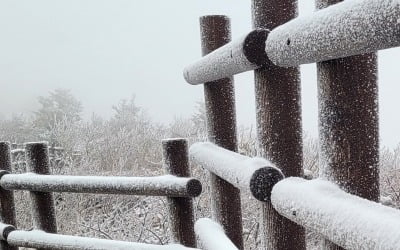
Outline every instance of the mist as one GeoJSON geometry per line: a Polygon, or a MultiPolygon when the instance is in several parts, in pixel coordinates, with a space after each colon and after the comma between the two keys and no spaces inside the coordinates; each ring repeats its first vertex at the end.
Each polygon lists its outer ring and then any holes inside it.
{"type": "MultiPolygon", "coordinates": [[[[202,86],[191,86],[183,80],[182,71],[185,66],[200,57],[199,16],[211,14],[225,14],[231,17],[233,38],[237,38],[251,29],[250,3],[243,1],[186,1],[182,0],[166,1],[159,0],[141,1],[118,0],[114,1],[77,1],[52,1],[48,0],[32,1],[0,1],[0,28],[2,35],[0,42],[0,85],[3,89],[0,93],[0,117],[9,117],[13,114],[24,114],[29,115],[39,107],[37,96],[43,96],[58,88],[70,89],[72,94],[83,103],[83,118],[88,119],[95,113],[107,119],[112,116],[112,106],[117,104],[121,99],[128,99],[135,94],[137,105],[148,111],[149,115],[157,121],[166,124],[171,122],[177,117],[190,117],[194,110],[197,102],[203,100],[202,86]]],[[[400,124],[400,117],[396,115],[398,103],[396,94],[399,90],[396,60],[400,57],[400,49],[396,48],[379,52],[379,80],[381,145],[395,147],[400,141],[400,133],[396,132],[400,124]]],[[[314,137],[318,137],[316,76],[315,64],[302,66],[302,93],[303,129],[314,137]]],[[[237,120],[240,125],[249,126],[255,123],[253,76],[251,72],[235,76],[237,120]]],[[[314,11],[314,5],[306,0],[299,0],[299,15],[306,15],[314,11]]]]}

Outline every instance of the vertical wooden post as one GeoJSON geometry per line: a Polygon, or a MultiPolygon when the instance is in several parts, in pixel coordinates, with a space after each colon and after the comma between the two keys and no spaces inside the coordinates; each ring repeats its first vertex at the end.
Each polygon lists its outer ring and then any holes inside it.
{"type": "MultiPolygon", "coordinates": [[[[360,55],[317,63],[318,87],[320,144],[321,150],[320,174],[326,178],[337,183],[348,192],[373,201],[379,201],[379,147],[378,114],[377,57],[375,53],[360,55]]],[[[342,1],[340,0],[317,0],[317,8],[321,9],[342,1]]],[[[325,249],[343,249],[326,240],[325,249]]]]}
{"type": "MultiPolygon", "coordinates": [[[[6,190],[0,187],[0,202],[1,208],[0,215],[2,223],[8,224],[16,226],[16,216],[15,209],[14,196],[13,191],[6,190]]],[[[0,142],[0,170],[2,170],[0,177],[4,174],[12,171],[11,164],[11,157],[10,142],[0,142]]],[[[19,248],[10,246],[4,241],[0,241],[0,249],[5,250],[15,250],[19,248]]]]}
{"type": "MultiPolygon", "coordinates": [[[[56,233],[57,231],[54,201],[52,193],[31,191],[30,194],[32,206],[32,214],[35,228],[42,230],[49,233],[56,233]]],[[[46,175],[50,174],[49,153],[47,143],[41,142],[37,143],[29,143],[25,144],[26,156],[27,165],[28,171],[38,174],[44,174],[46,175]]]]}
{"type": "MultiPolygon", "coordinates": [[[[192,198],[172,197],[168,197],[169,211],[171,230],[173,240],[188,247],[196,248],[196,238],[194,230],[194,215],[192,198]]],[[[180,177],[190,177],[190,172],[188,154],[188,147],[186,139],[167,139],[162,141],[164,164],[169,174],[180,177]]]]}
{"type": "MultiPolygon", "coordinates": [[[[204,90],[206,109],[208,137],[210,141],[220,146],[232,151],[237,151],[236,122],[234,94],[233,78],[226,78],[204,84],[204,90]]],[[[239,190],[229,183],[211,173],[212,202],[214,217],[223,227],[227,235],[231,240],[239,249],[243,249],[241,207],[240,194],[239,190]]],[[[231,41],[230,21],[228,17],[220,15],[213,15],[211,16],[204,16],[200,18],[200,23],[202,52],[203,56],[231,41]]]]}
{"type": "MultiPolygon", "coordinates": [[[[269,159],[277,165],[283,172],[286,177],[303,175],[301,110],[300,101],[300,91],[299,68],[283,68],[272,65],[255,70],[255,87],[258,142],[259,148],[261,152],[261,156],[269,159]]],[[[305,249],[305,229],[279,215],[273,208],[270,202],[266,202],[263,209],[264,223],[264,238],[266,245],[266,249],[283,250],[293,249],[300,250],[305,249]]],[[[293,0],[252,0],[252,10],[253,24],[254,28],[261,28],[272,29],[288,21],[297,15],[297,1],[293,0]]]]}

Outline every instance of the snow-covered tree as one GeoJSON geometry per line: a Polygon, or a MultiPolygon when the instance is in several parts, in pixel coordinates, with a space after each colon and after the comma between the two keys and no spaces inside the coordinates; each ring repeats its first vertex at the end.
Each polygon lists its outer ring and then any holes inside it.
{"type": "Polygon", "coordinates": [[[59,122],[64,120],[70,122],[76,122],[81,120],[81,114],[83,109],[80,101],[79,101],[71,94],[70,90],[64,89],[56,89],[50,92],[48,96],[42,96],[38,97],[38,101],[41,107],[40,106],[39,110],[34,112],[34,123],[36,127],[50,129],[54,126],[55,123],[59,122]]]}
{"type": "Polygon", "coordinates": [[[39,110],[34,112],[33,121],[33,125],[41,139],[50,141],[53,144],[57,144],[56,134],[52,133],[56,130],[60,130],[65,125],[65,129],[69,126],[73,125],[77,122],[81,120],[81,114],[83,109],[80,101],[75,98],[71,93],[70,90],[64,89],[57,89],[50,92],[48,96],[42,96],[38,97],[38,101],[40,105],[39,110]]]}

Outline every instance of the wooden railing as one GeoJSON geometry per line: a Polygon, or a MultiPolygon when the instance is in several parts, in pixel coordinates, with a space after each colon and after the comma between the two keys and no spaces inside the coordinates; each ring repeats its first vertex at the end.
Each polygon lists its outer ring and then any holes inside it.
{"type": "Polygon", "coordinates": [[[196,235],[203,249],[243,249],[240,191],[250,192],[263,207],[265,248],[277,250],[292,249],[305,250],[305,228],[319,232],[326,240],[324,244],[327,249],[398,249],[400,242],[400,211],[376,203],[379,196],[379,150],[376,51],[400,46],[400,2],[396,0],[350,0],[342,3],[338,0],[317,0],[319,10],[307,17],[297,17],[296,0],[252,0],[253,23],[254,29],[232,43],[229,17],[218,15],[200,17],[201,44],[203,57],[184,69],[184,77],[189,84],[203,84],[207,116],[208,142],[199,142],[192,145],[189,153],[186,139],[171,139],[163,141],[164,163],[170,176],[148,177],[114,177],[60,176],[50,175],[48,149],[46,143],[29,143],[24,150],[29,174],[11,174],[10,144],[4,142],[0,143],[0,195],[1,213],[0,236],[2,249],[25,247],[60,249],[185,249],[197,247],[196,235]],[[100,193],[168,196],[172,241],[182,245],[157,246],[56,234],[57,229],[52,192],[100,193]],[[303,180],[299,64],[317,62],[319,98],[320,148],[321,153],[320,168],[324,180],[303,180]],[[252,158],[237,153],[236,126],[233,75],[250,70],[255,71],[255,83],[258,144],[260,157],[252,158]],[[200,181],[190,177],[189,157],[210,172],[211,198],[215,222],[208,219],[201,219],[194,224],[192,198],[202,193],[200,181]],[[12,189],[30,191],[35,231],[24,231],[15,229],[15,208],[12,189]]]}
{"type": "Polygon", "coordinates": [[[379,197],[379,149],[376,51],[400,46],[400,2],[396,0],[316,0],[318,10],[309,16],[297,17],[297,0],[252,0],[253,30],[231,43],[229,17],[218,15],[200,17],[201,42],[203,57],[186,67],[182,73],[189,84],[204,84],[209,141],[215,144],[205,143],[194,144],[189,151],[194,160],[219,178],[212,191],[219,196],[213,198],[215,220],[219,222],[237,248],[243,249],[243,239],[236,233],[243,231],[239,218],[240,208],[239,190],[249,191],[263,203],[265,248],[277,250],[292,249],[300,250],[306,249],[304,228],[310,229],[322,234],[326,240],[324,244],[326,249],[398,249],[400,239],[399,226],[400,211],[377,204],[379,197]],[[320,139],[320,174],[326,181],[299,179],[303,176],[299,64],[317,63],[318,79],[320,139]],[[256,160],[236,153],[236,144],[227,144],[224,140],[235,142],[235,125],[233,75],[250,70],[255,72],[255,96],[259,153],[265,160],[256,160]],[[259,169],[268,169],[259,180],[261,197],[253,194],[257,188],[251,182],[259,169]],[[227,208],[236,213],[231,216],[227,215],[227,208]],[[280,181],[284,177],[291,177],[280,181]]]}
{"type": "Polygon", "coordinates": [[[0,225],[2,239],[1,244],[2,249],[18,249],[15,247],[29,247],[41,249],[188,249],[196,246],[196,237],[194,231],[194,218],[192,198],[201,194],[202,186],[198,180],[190,177],[187,140],[183,139],[167,139],[162,142],[166,169],[170,175],[149,177],[121,177],[99,176],[80,176],[50,175],[48,143],[42,142],[25,144],[25,157],[29,173],[11,174],[11,154],[10,143],[0,141],[0,188],[1,220],[3,224],[0,225]],[[181,245],[170,245],[166,246],[98,239],[64,235],[57,234],[57,228],[53,192],[91,193],[100,194],[136,195],[159,196],[166,196],[168,201],[172,242],[180,243],[181,245]],[[15,206],[13,194],[13,190],[26,190],[30,192],[32,217],[34,222],[34,231],[23,231],[15,229],[16,221],[15,206]]]}

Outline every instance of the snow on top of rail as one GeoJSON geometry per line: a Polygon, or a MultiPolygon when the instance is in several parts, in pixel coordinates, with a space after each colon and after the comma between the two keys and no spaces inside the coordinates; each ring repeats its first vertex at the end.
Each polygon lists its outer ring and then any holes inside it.
{"type": "Polygon", "coordinates": [[[197,162],[210,171],[225,179],[237,187],[241,186],[242,187],[248,188],[250,180],[255,171],[263,167],[274,166],[271,162],[265,159],[257,157],[253,158],[242,155],[223,148],[209,142],[199,142],[191,145],[189,152],[190,156],[197,162]]]}
{"type": "Polygon", "coordinates": [[[332,59],[375,51],[382,49],[400,46],[400,9],[399,0],[347,0],[317,11],[310,15],[298,17],[276,28],[270,32],[266,44],[266,49],[269,59],[276,64],[280,66],[293,66],[305,63],[310,63],[332,59]]]}
{"type": "Polygon", "coordinates": [[[0,181],[11,182],[18,184],[21,184],[29,182],[33,185],[37,184],[60,185],[60,184],[84,186],[90,185],[91,186],[109,186],[109,188],[118,188],[124,186],[140,186],[147,185],[155,187],[165,187],[177,185],[184,185],[191,178],[179,177],[169,175],[146,177],[137,177],[115,176],[81,176],[59,175],[42,175],[33,173],[29,173],[4,175],[0,181]]]}
{"type": "Polygon", "coordinates": [[[265,50],[265,42],[269,31],[265,29],[255,29],[236,40],[230,42],[206,55],[197,61],[184,68],[184,77],[187,82],[191,84],[201,84],[233,76],[233,75],[258,68],[265,64],[268,60],[265,50]]]}
{"type": "Polygon", "coordinates": [[[49,142],[47,141],[30,141],[32,142],[27,142],[23,143],[24,146],[28,146],[33,145],[42,144],[46,146],[50,145],[49,144],[49,142]]]}
{"type": "Polygon", "coordinates": [[[342,190],[336,185],[327,181],[318,179],[308,181],[300,178],[292,177],[281,181],[274,186],[271,199],[274,207],[279,213],[299,224],[320,233],[333,242],[347,249],[371,249],[392,250],[397,249],[400,244],[400,211],[347,193],[342,190]]]}
{"type": "Polygon", "coordinates": [[[201,143],[196,143],[191,146],[189,152],[191,158],[203,167],[210,171],[221,178],[227,181],[236,187],[244,191],[251,191],[251,193],[257,200],[264,201],[269,201],[272,188],[277,182],[284,178],[284,174],[269,161],[265,159],[256,157],[254,158],[248,157],[225,149],[209,142],[199,142],[201,143]]]}
{"type": "Polygon", "coordinates": [[[108,249],[123,250],[176,250],[195,249],[176,244],[166,245],[158,245],[139,243],[111,240],[99,239],[84,237],[72,236],[46,233],[40,230],[26,231],[14,231],[9,234],[7,240],[9,244],[16,246],[38,248],[62,249],[64,250],[68,249],[75,250],[79,249],[92,250],[110,250],[108,249]]]}
{"type": "Polygon", "coordinates": [[[204,56],[200,60],[193,63],[185,67],[183,74],[184,78],[188,83],[193,84],[199,84],[211,81],[225,77],[229,77],[240,71],[243,72],[250,69],[254,69],[254,65],[248,61],[242,50],[243,41],[247,35],[247,34],[238,39],[230,42],[223,46],[224,49],[219,48],[204,56]]]}
{"type": "Polygon", "coordinates": [[[41,175],[33,173],[26,173],[24,174],[6,174],[1,177],[0,184],[4,189],[22,189],[34,191],[51,192],[81,192],[100,193],[119,194],[150,195],[188,196],[196,196],[200,194],[201,190],[201,183],[194,178],[180,177],[169,175],[149,177],[134,177],[112,176],[76,176],[54,175],[41,175]]]}
{"type": "Polygon", "coordinates": [[[206,218],[200,218],[195,224],[195,232],[200,241],[200,243],[204,250],[222,250],[220,249],[229,250],[236,250],[238,249],[230,240],[225,234],[224,230],[223,230],[222,226],[210,219],[206,218]]]}
{"type": "Polygon", "coordinates": [[[14,149],[10,151],[11,153],[12,154],[25,153],[25,149],[14,149]]]}

